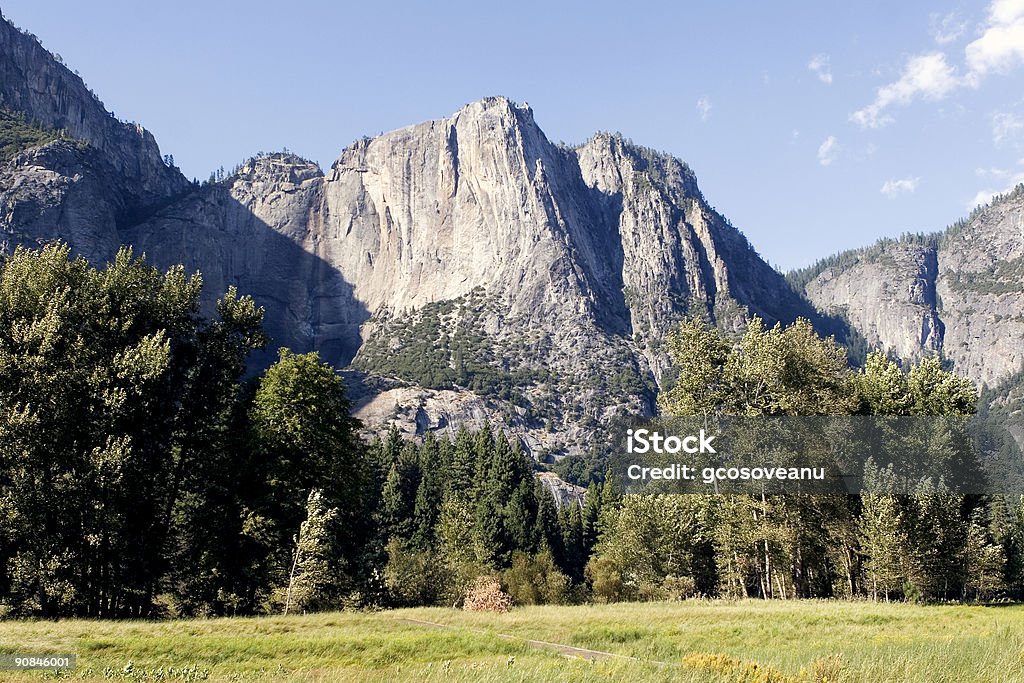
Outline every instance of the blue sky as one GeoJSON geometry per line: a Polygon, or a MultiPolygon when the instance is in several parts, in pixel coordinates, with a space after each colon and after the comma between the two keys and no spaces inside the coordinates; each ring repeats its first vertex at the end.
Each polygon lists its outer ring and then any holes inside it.
{"type": "Polygon", "coordinates": [[[745,233],[768,261],[783,269],[805,265],[838,250],[868,244],[880,236],[939,229],[967,213],[973,204],[1024,179],[1024,0],[985,2],[632,2],[301,2],[54,2],[7,0],[1,8],[8,19],[35,34],[84,78],[118,117],[144,124],[187,175],[202,178],[221,165],[227,168],[261,150],[289,149],[328,166],[353,139],[448,114],[470,101],[496,94],[531,103],[536,119],[553,141],[582,142],[597,130],[619,131],[636,142],[670,152],[691,164],[707,199],[745,233]]]}

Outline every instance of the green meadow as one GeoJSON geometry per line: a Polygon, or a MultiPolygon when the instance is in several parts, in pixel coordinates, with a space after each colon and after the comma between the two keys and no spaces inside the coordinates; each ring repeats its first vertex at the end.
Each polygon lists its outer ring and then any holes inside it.
{"type": "Polygon", "coordinates": [[[0,651],[10,653],[75,653],[79,660],[74,672],[0,672],[0,680],[162,680],[425,681],[728,681],[784,683],[799,681],[1024,681],[1024,606],[922,606],[903,604],[808,601],[688,601],[684,602],[517,608],[506,614],[471,613],[440,608],[267,617],[151,622],[70,620],[0,622],[0,651]]]}

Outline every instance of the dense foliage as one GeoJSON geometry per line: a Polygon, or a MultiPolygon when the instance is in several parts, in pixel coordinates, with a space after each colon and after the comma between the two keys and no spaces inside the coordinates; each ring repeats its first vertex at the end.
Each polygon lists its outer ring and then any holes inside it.
{"type": "MultiPolygon", "coordinates": [[[[112,263],[98,270],[57,244],[35,251],[20,248],[0,264],[0,615],[119,617],[307,611],[352,606],[459,605],[473,585],[524,604],[681,598],[699,595],[943,600],[1019,597],[1024,587],[1024,507],[1019,499],[961,497],[938,480],[921,481],[913,495],[898,494],[884,471],[874,472],[864,496],[625,495],[596,456],[572,474],[588,486],[585,497],[558,498],[535,477],[534,463],[513,440],[488,428],[408,441],[395,430],[368,445],[359,439],[340,377],[314,355],[280,350],[277,362],[256,378],[245,379],[247,355],[265,344],[261,309],[229,289],[210,316],[201,315],[202,280],[178,267],[161,273],[123,249],[112,263]]],[[[665,341],[675,366],[675,383],[658,398],[665,415],[968,415],[978,399],[973,386],[929,358],[908,370],[875,353],[861,370],[849,369],[844,350],[805,321],[767,328],[755,317],[737,341],[698,320],[685,321],[665,341]]]]}
{"type": "Polygon", "coordinates": [[[509,593],[520,604],[558,603],[580,598],[585,564],[596,542],[598,517],[604,500],[615,495],[611,488],[592,485],[586,505],[571,503],[556,507],[555,498],[534,477],[532,461],[505,437],[486,428],[474,434],[461,428],[452,439],[437,439],[429,432],[420,445],[401,439],[394,429],[369,449],[381,492],[374,513],[379,561],[384,567],[384,595],[394,605],[458,604],[478,576],[501,576],[509,593]]]}
{"type": "MultiPolygon", "coordinates": [[[[595,598],[611,600],[688,596],[693,594],[795,598],[800,597],[865,596],[875,599],[986,599],[1005,594],[1019,595],[1024,585],[1021,567],[1024,509],[1020,499],[962,497],[934,479],[921,481],[912,495],[898,494],[883,473],[876,473],[863,496],[740,496],[626,496],[619,511],[610,517],[588,568],[595,598]]],[[[732,415],[966,415],[973,412],[978,398],[971,383],[943,370],[937,359],[926,359],[907,372],[880,354],[871,354],[863,370],[849,370],[842,347],[818,337],[806,321],[767,329],[755,318],[737,346],[730,343],[716,330],[694,320],[683,324],[669,338],[669,349],[679,369],[679,382],[660,397],[660,407],[668,414],[695,416],[732,415]]]]}
{"type": "Polygon", "coordinates": [[[124,250],[102,271],[70,256],[67,246],[49,246],[38,252],[20,249],[0,264],[0,603],[14,614],[110,616],[150,616],[167,607],[180,614],[258,609],[288,577],[294,537],[305,517],[305,504],[314,486],[343,511],[353,509],[351,477],[362,471],[349,465],[360,458],[339,380],[333,371],[312,358],[287,354],[260,380],[254,393],[241,381],[248,352],[264,345],[260,308],[231,290],[218,302],[214,318],[199,316],[201,279],[176,267],[162,274],[124,250]]]}

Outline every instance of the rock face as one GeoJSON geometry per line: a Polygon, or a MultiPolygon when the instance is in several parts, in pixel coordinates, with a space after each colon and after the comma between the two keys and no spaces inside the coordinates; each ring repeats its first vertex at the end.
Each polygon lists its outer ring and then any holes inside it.
{"type": "Polygon", "coordinates": [[[871,250],[867,250],[859,255],[856,266],[846,269],[827,267],[806,286],[806,294],[819,308],[845,317],[867,340],[871,346],[880,346],[902,358],[915,360],[923,354],[935,354],[941,349],[944,327],[936,312],[936,247],[931,244],[900,244],[884,243],[871,250]]]}
{"type": "Polygon", "coordinates": [[[90,147],[66,139],[23,151],[0,170],[0,247],[21,243],[34,243],[61,239],[72,245],[77,252],[92,260],[103,261],[116,251],[120,243],[116,220],[126,209],[122,194],[118,190],[120,178],[101,153],[90,147]]]}
{"type": "Polygon", "coordinates": [[[274,154],[250,160],[223,182],[198,189],[121,233],[121,237],[161,265],[183,262],[201,271],[213,293],[235,284],[266,307],[268,328],[276,343],[300,350],[317,349],[330,361],[393,379],[388,387],[360,402],[360,415],[369,422],[396,421],[415,433],[487,417],[520,434],[535,456],[586,449],[600,425],[617,414],[650,412],[653,389],[666,363],[659,343],[667,328],[687,312],[704,311],[729,327],[739,327],[748,311],[774,321],[815,313],[754,251],[744,237],[706,204],[689,169],[679,161],[630,144],[618,136],[598,135],[577,149],[551,145],[535,122],[531,110],[500,97],[469,104],[450,118],[424,123],[358,142],[345,150],[327,173],[294,155],[274,154]]]}
{"type": "Polygon", "coordinates": [[[960,373],[990,387],[1024,368],[1024,188],[979,214],[964,226],[950,230],[943,237],[938,255],[939,275],[936,285],[940,316],[945,322],[943,353],[960,373]]]}
{"type": "Polygon", "coordinates": [[[87,142],[102,153],[105,159],[122,178],[131,203],[143,206],[151,205],[186,187],[188,183],[182,175],[164,164],[155,139],[138,124],[119,121],[103,107],[97,96],[88,89],[82,80],[68,69],[30,34],[24,33],[0,17],[0,106],[27,114],[28,118],[49,129],[66,131],[70,137],[87,142]]]}
{"type": "Polygon", "coordinates": [[[101,262],[111,257],[123,240],[119,231],[192,187],[178,171],[165,165],[153,136],[137,124],[123,123],[112,116],[80,79],[34,39],[0,18],[0,108],[21,113],[35,126],[52,132],[55,140],[43,146],[23,150],[0,168],[0,253],[20,243],[34,244],[59,238],[69,243],[77,253],[101,262]]]}
{"type": "Polygon", "coordinates": [[[996,386],[1024,367],[1024,187],[1019,189],[938,235],[884,241],[869,248],[832,257],[806,274],[805,295],[822,310],[844,317],[870,342],[908,361],[938,353],[953,364],[954,369],[981,385],[996,386]]]}

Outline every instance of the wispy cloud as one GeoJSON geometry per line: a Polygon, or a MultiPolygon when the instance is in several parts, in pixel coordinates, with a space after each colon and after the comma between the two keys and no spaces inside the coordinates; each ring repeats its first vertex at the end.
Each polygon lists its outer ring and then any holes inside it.
{"type": "Polygon", "coordinates": [[[886,125],[894,119],[885,111],[893,105],[906,105],[918,97],[930,100],[938,100],[945,96],[957,86],[959,82],[953,69],[946,61],[945,55],[940,52],[910,57],[900,78],[895,82],[881,87],[877,90],[875,100],[868,106],[853,113],[850,118],[864,128],[876,128],[886,125]]]}
{"type": "Polygon", "coordinates": [[[909,194],[915,192],[919,185],[920,181],[920,177],[907,177],[900,179],[891,179],[886,181],[881,187],[880,192],[887,197],[891,199],[903,194],[909,194]]]}
{"type": "MultiPolygon", "coordinates": [[[[878,88],[874,102],[851,114],[850,118],[864,128],[877,128],[892,122],[893,118],[889,111],[892,107],[906,105],[918,99],[941,100],[960,87],[978,88],[989,73],[1006,73],[1024,62],[1024,0],[993,0],[989,6],[985,23],[981,29],[981,36],[968,44],[964,50],[964,68],[961,76],[942,51],[913,56],[909,58],[898,80],[878,88]]],[[[933,36],[939,44],[948,44],[959,38],[965,29],[953,14],[940,17],[931,15],[933,36]]]]}
{"type": "Polygon", "coordinates": [[[932,37],[937,44],[942,45],[946,45],[956,41],[965,35],[968,27],[968,22],[961,20],[955,12],[951,12],[944,15],[937,13],[931,14],[929,18],[932,37]]]}
{"type": "Polygon", "coordinates": [[[975,168],[975,174],[977,177],[986,178],[1003,179],[1011,177],[1014,172],[1012,169],[1005,169],[994,167],[988,168],[975,168]]]}
{"type": "Polygon", "coordinates": [[[993,141],[995,145],[1000,146],[1005,143],[1013,141],[1020,137],[1024,130],[1024,119],[1013,113],[1007,112],[997,112],[992,115],[992,131],[993,141]]]}
{"type": "Polygon", "coordinates": [[[702,121],[707,121],[710,115],[712,108],[711,100],[706,96],[701,96],[696,103],[696,108],[702,121]]]}
{"type": "Polygon", "coordinates": [[[838,157],[841,147],[836,137],[829,135],[826,139],[819,147],[817,153],[818,162],[823,166],[827,166],[833,163],[838,157]]]}
{"type": "Polygon", "coordinates": [[[815,73],[820,81],[826,84],[830,84],[834,81],[830,66],[830,59],[828,55],[818,54],[812,57],[807,66],[808,69],[815,73]]]}

